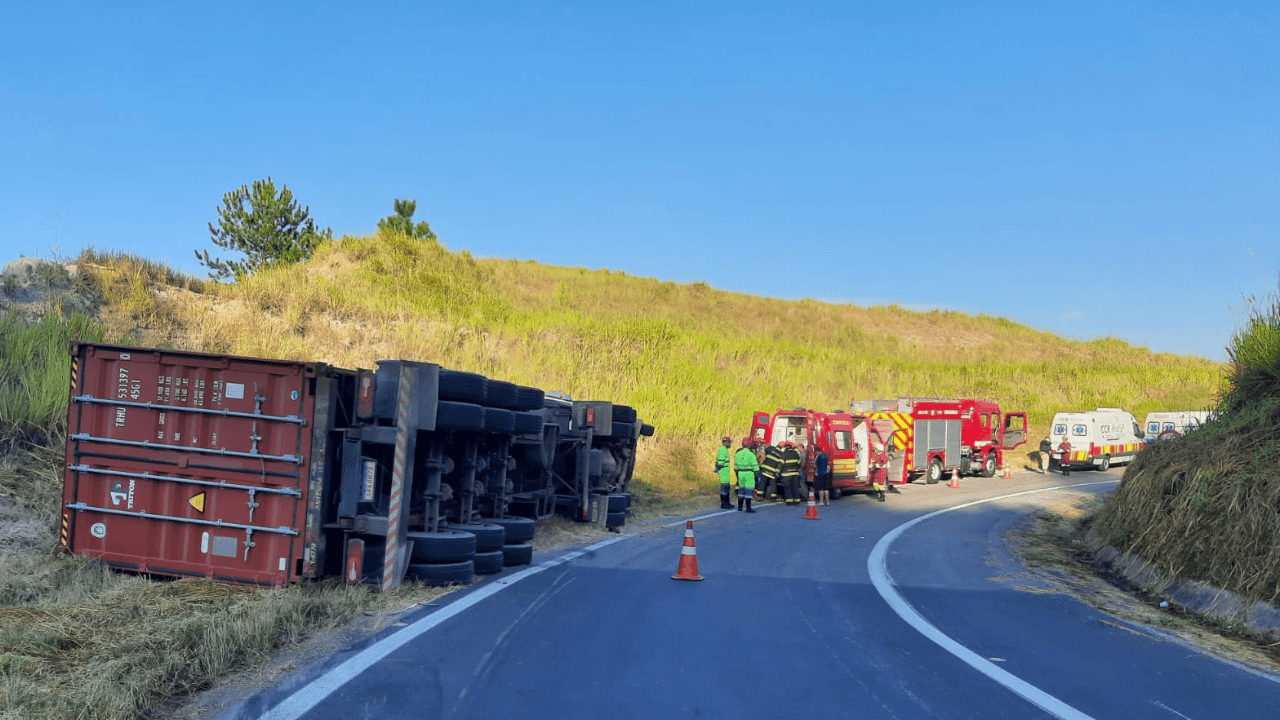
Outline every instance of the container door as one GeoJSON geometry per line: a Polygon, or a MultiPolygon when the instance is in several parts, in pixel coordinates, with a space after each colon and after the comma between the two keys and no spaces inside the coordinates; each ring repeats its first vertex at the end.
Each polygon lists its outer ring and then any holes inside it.
{"type": "Polygon", "coordinates": [[[243,584],[278,586],[299,578],[303,571],[309,457],[312,440],[312,365],[115,346],[79,345],[74,350],[61,544],[76,555],[94,557],[120,568],[171,576],[199,576],[243,584]]]}

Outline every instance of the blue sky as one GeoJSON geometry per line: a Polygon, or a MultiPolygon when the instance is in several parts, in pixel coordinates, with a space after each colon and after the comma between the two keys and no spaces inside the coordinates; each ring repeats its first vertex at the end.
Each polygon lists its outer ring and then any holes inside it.
{"type": "Polygon", "coordinates": [[[11,5],[0,20],[0,257],[73,255],[85,246],[133,252],[203,277],[193,251],[212,247],[208,229],[225,192],[269,175],[337,234],[370,234],[396,198],[412,198],[447,247],[479,255],[603,269],[770,296],[986,313],[1078,339],[1113,335],[1152,349],[1223,359],[1225,341],[1246,316],[1246,297],[1275,293],[1280,265],[1280,11],[1274,3],[1202,2],[699,2],[113,3],[52,1],[11,5]]]}

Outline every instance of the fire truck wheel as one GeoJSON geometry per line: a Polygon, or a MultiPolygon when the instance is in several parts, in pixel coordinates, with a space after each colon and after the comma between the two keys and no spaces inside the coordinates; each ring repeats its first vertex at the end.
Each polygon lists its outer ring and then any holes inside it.
{"type": "Polygon", "coordinates": [[[411,558],[414,563],[453,563],[470,559],[476,552],[476,536],[469,532],[453,530],[444,530],[437,532],[408,532],[405,538],[414,541],[411,558]]]}
{"type": "Polygon", "coordinates": [[[637,418],[637,414],[634,408],[626,405],[619,405],[615,404],[612,408],[612,420],[616,423],[634,423],[637,418]]]}
{"type": "Polygon", "coordinates": [[[994,454],[988,454],[984,460],[982,470],[982,476],[985,477],[990,478],[995,476],[997,468],[997,462],[994,454]]]}
{"type": "Polygon", "coordinates": [[[540,414],[532,412],[517,412],[513,414],[514,420],[514,432],[517,434],[531,434],[541,432],[544,422],[540,414]]]}
{"type": "Polygon", "coordinates": [[[1109,455],[1104,455],[1101,459],[1100,463],[1096,466],[1099,471],[1105,472],[1109,470],[1111,462],[1111,459],[1109,455]]]}
{"type": "Polygon", "coordinates": [[[508,567],[522,565],[527,565],[532,562],[533,548],[530,544],[508,544],[503,547],[504,565],[508,567]]]}
{"type": "Polygon", "coordinates": [[[507,517],[505,518],[482,518],[482,522],[499,525],[505,528],[505,540],[507,544],[513,544],[531,540],[535,533],[535,523],[533,519],[522,517],[507,517]]]}
{"type": "Polygon", "coordinates": [[[488,433],[510,434],[514,430],[515,420],[515,415],[512,411],[498,408],[484,408],[484,431],[488,433]]]}
{"type": "Polygon", "coordinates": [[[455,584],[468,584],[474,579],[475,567],[472,560],[464,560],[459,562],[438,564],[409,564],[406,575],[409,579],[418,580],[429,586],[445,586],[455,584]]]}
{"type": "Polygon", "coordinates": [[[517,391],[517,400],[514,409],[527,411],[532,410],[537,410],[542,408],[545,395],[543,390],[534,387],[522,386],[518,386],[517,391]]]}
{"type": "Polygon", "coordinates": [[[475,548],[477,554],[500,549],[507,542],[506,531],[504,526],[495,523],[485,522],[465,524],[445,524],[441,529],[466,532],[474,535],[476,539],[475,548]]]}
{"type": "Polygon", "coordinates": [[[936,457],[929,463],[926,480],[927,484],[936,484],[941,480],[943,473],[942,464],[936,457]]]}
{"type": "Polygon", "coordinates": [[[474,558],[475,570],[475,574],[494,574],[500,572],[504,566],[504,552],[502,548],[491,552],[477,553],[474,558]]]}
{"type": "Polygon", "coordinates": [[[440,401],[437,406],[437,412],[436,425],[438,429],[470,431],[482,431],[485,425],[485,411],[481,406],[462,402],[440,401]]]}
{"type": "Polygon", "coordinates": [[[439,369],[438,388],[439,398],[443,400],[454,400],[475,403],[482,403],[486,395],[487,377],[474,373],[460,371],[439,369]]]}
{"type": "Polygon", "coordinates": [[[493,407],[510,409],[516,407],[518,393],[516,384],[510,382],[490,379],[486,385],[485,404],[493,407]]]}

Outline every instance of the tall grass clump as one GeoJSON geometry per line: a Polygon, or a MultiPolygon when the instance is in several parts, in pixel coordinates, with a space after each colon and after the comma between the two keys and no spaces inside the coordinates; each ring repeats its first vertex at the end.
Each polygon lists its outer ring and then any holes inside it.
{"type": "Polygon", "coordinates": [[[1158,443],[1143,451],[1126,470],[1123,481],[1100,516],[1097,526],[1103,541],[1140,556],[1170,576],[1201,580],[1254,600],[1280,601],[1280,297],[1255,310],[1226,347],[1230,361],[1214,418],[1187,436],[1158,443]]]}
{"type": "Polygon", "coordinates": [[[75,340],[100,341],[104,338],[102,329],[84,313],[76,312],[67,317],[51,313],[32,325],[24,324],[14,313],[0,318],[0,438],[7,444],[20,441],[36,445],[48,445],[61,441],[65,429],[66,411],[69,392],[70,363],[69,344],[75,340]]]}

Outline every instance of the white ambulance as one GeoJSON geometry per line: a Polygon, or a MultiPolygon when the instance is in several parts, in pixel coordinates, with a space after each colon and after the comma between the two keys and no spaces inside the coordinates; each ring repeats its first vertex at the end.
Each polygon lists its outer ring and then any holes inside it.
{"type": "Polygon", "coordinates": [[[1210,418],[1210,410],[1200,411],[1160,411],[1148,413],[1144,426],[1146,443],[1178,437],[1194,430],[1210,418]]]}
{"type": "Polygon", "coordinates": [[[1144,431],[1131,413],[1120,408],[1098,408],[1094,411],[1072,412],[1060,412],[1055,415],[1050,426],[1049,440],[1054,450],[1051,461],[1060,462],[1061,455],[1057,450],[1064,438],[1069,440],[1071,447],[1070,468],[1094,468],[1105,471],[1114,463],[1130,462],[1144,446],[1144,431]]]}

